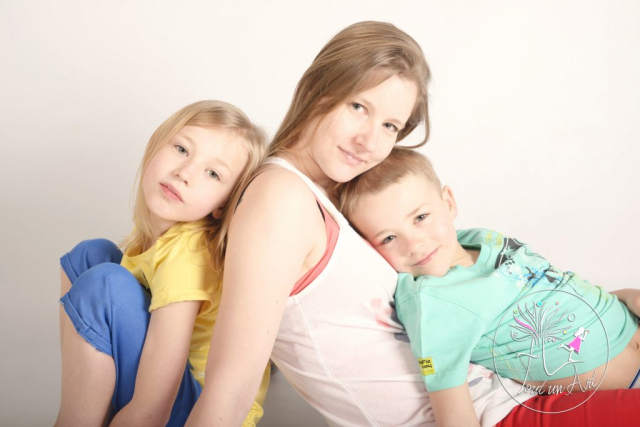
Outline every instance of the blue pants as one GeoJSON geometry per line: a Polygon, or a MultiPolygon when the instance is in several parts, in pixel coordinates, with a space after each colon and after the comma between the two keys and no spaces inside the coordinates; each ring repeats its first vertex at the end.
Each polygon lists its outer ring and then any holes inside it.
{"type": "MultiPolygon", "coordinates": [[[[116,379],[112,405],[116,412],[123,408],[132,399],[138,367],[150,319],[150,296],[147,291],[128,270],[119,265],[123,255],[113,242],[102,239],[95,239],[82,242],[61,258],[61,266],[72,283],[71,289],[60,301],[79,335],[98,350],[112,357],[115,365],[116,379]]],[[[178,394],[175,401],[168,426],[183,426],[192,408],[201,392],[201,387],[191,373],[187,363],[178,394]]]]}

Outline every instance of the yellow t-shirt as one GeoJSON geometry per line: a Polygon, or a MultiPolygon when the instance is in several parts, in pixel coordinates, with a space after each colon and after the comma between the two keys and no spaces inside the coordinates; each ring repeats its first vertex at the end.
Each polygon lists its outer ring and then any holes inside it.
{"type": "MultiPolygon", "coordinates": [[[[198,382],[204,387],[205,369],[213,330],[221,296],[221,279],[211,266],[209,250],[201,239],[203,232],[194,230],[203,225],[203,222],[178,223],[162,235],[150,249],[138,255],[132,256],[125,254],[120,264],[131,272],[141,284],[151,292],[150,312],[174,302],[187,301],[204,301],[196,318],[191,340],[188,359],[192,366],[191,371],[198,382]]],[[[264,372],[259,391],[243,426],[255,426],[264,413],[262,407],[269,382],[269,365],[264,372]]]]}

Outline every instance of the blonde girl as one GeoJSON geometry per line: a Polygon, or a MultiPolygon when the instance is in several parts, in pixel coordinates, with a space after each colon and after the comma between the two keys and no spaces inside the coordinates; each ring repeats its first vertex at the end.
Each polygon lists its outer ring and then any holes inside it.
{"type": "MultiPolygon", "coordinates": [[[[228,222],[233,211],[227,202],[247,181],[263,160],[266,147],[264,134],[236,107],[220,101],[202,101],[186,106],[167,119],[155,132],[149,141],[141,164],[134,213],[134,230],[124,244],[124,256],[113,243],[103,239],[84,241],[61,258],[62,295],[61,332],[62,356],[62,399],[57,425],[102,426],[112,410],[114,416],[111,425],[143,425],[148,426],[183,425],[205,382],[204,372],[211,335],[216,318],[221,291],[220,274],[225,253],[228,222]]],[[[245,425],[254,425],[263,413],[261,407],[268,383],[268,372],[264,370],[245,425]]]]}

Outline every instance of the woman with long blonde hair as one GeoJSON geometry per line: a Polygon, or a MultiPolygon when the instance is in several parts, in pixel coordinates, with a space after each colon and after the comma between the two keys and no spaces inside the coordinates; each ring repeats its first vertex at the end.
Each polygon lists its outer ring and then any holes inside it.
{"type": "MultiPolygon", "coordinates": [[[[243,421],[259,386],[263,368],[270,356],[293,387],[334,426],[400,426],[435,425],[469,425],[493,425],[512,412],[526,421],[528,410],[512,411],[521,402],[530,398],[543,404],[546,398],[523,395],[519,384],[498,377],[480,366],[469,365],[469,393],[461,398],[472,401],[476,412],[438,405],[445,410],[433,416],[429,397],[402,326],[396,319],[393,300],[397,274],[351,227],[335,207],[334,186],[349,181],[384,160],[395,145],[420,126],[425,136],[413,148],[423,145],[429,136],[427,85],[431,75],[420,46],[410,36],[389,23],[361,22],[343,29],[324,46],[298,83],[289,109],[271,145],[266,166],[259,171],[245,191],[230,225],[219,316],[213,335],[206,370],[208,381],[189,419],[188,426],[237,426],[243,421]]],[[[640,397],[633,389],[622,396],[600,394],[572,413],[588,420],[591,408],[608,399],[625,397],[628,407],[637,407],[640,397]]],[[[618,411],[617,421],[630,414],[618,411]]],[[[540,413],[529,411],[531,420],[540,413]]],[[[552,411],[557,401],[544,409],[552,411]]]]}

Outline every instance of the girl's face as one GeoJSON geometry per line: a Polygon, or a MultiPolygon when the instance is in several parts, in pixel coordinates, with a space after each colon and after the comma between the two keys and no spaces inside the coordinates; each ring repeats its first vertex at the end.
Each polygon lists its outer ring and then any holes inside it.
{"type": "Polygon", "coordinates": [[[153,156],[146,169],[142,181],[145,200],[150,210],[154,232],[158,237],[176,223],[200,220],[212,212],[217,218],[221,214],[220,210],[228,199],[232,190],[248,160],[248,154],[244,143],[238,139],[235,133],[215,128],[208,128],[186,125],[172,139],[153,156]]]}
{"type": "Polygon", "coordinates": [[[318,122],[314,137],[307,149],[311,159],[308,172],[317,183],[325,188],[335,182],[346,182],[375,166],[387,157],[396,142],[398,132],[403,128],[414,108],[418,94],[417,86],[413,82],[394,75],[378,85],[346,100],[340,104],[318,122]]]}

